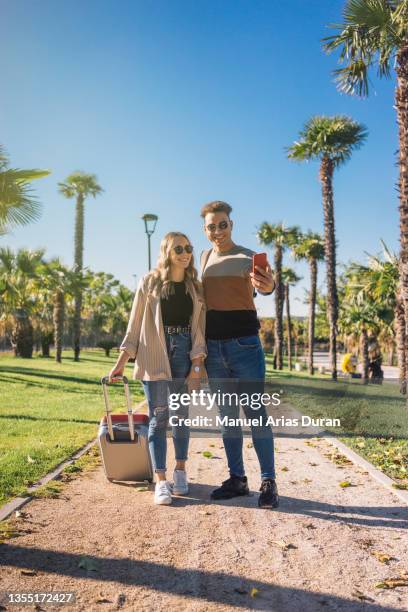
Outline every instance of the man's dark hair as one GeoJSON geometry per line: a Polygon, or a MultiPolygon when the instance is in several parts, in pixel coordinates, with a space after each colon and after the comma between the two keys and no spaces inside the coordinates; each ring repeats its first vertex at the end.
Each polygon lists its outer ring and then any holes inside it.
{"type": "Polygon", "coordinates": [[[232,211],[232,207],[227,203],[223,201],[212,201],[202,207],[201,212],[201,218],[205,218],[206,214],[211,213],[224,212],[229,216],[232,211]]]}

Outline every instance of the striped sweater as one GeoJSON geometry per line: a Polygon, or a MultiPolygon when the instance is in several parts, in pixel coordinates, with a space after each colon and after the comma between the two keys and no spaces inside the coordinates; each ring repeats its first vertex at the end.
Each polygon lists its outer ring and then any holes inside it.
{"type": "Polygon", "coordinates": [[[202,280],[207,310],[206,319],[206,338],[211,339],[228,339],[257,334],[260,327],[254,302],[254,293],[249,274],[252,269],[252,257],[254,251],[235,244],[228,252],[218,253],[213,250],[203,252],[201,256],[201,262],[202,280]]]}

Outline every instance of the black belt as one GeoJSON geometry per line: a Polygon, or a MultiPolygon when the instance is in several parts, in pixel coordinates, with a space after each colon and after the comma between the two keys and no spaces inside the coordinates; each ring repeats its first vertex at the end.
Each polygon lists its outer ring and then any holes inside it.
{"type": "Polygon", "coordinates": [[[169,334],[190,333],[191,331],[191,326],[164,326],[164,331],[169,334]]]}

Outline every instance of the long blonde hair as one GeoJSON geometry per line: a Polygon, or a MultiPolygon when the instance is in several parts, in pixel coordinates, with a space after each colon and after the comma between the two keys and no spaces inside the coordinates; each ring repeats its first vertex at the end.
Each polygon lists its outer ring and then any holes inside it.
{"type": "MultiPolygon", "coordinates": [[[[156,266],[149,275],[149,283],[148,287],[150,292],[165,298],[174,293],[174,283],[170,278],[171,261],[170,256],[170,252],[175,238],[185,238],[191,246],[189,238],[183,233],[179,232],[169,232],[163,238],[160,245],[160,254],[156,266]]],[[[200,293],[200,285],[196,268],[194,266],[194,256],[192,253],[189,265],[185,271],[185,281],[191,281],[194,286],[196,291],[200,293]]]]}

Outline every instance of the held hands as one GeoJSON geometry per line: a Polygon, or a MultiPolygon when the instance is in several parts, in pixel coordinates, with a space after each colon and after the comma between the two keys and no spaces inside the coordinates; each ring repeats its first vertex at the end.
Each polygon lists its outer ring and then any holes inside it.
{"type": "Polygon", "coordinates": [[[256,273],[250,272],[251,283],[254,288],[255,289],[262,293],[271,293],[275,287],[275,283],[272,270],[268,262],[266,269],[256,266],[256,273]]]}
{"type": "Polygon", "coordinates": [[[208,381],[207,373],[204,364],[195,364],[200,366],[200,372],[194,372],[194,364],[193,364],[189,373],[186,379],[187,388],[189,393],[194,390],[199,391],[201,387],[201,383],[208,381]]]}

